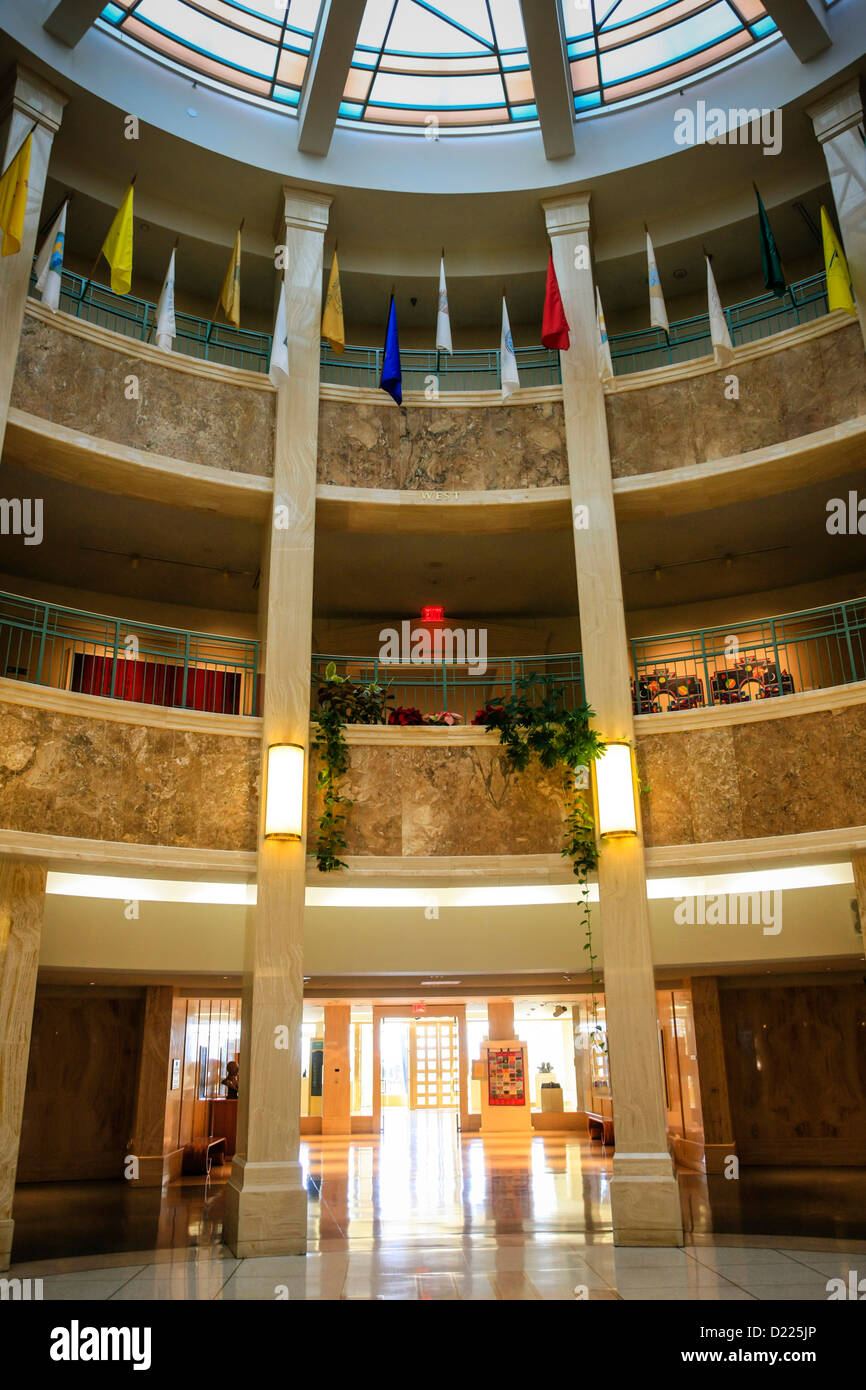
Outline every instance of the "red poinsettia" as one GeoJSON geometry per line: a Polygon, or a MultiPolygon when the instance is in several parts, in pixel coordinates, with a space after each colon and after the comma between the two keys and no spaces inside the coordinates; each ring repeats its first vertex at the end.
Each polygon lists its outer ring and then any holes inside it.
{"type": "Polygon", "coordinates": [[[407,726],[420,725],[424,723],[424,717],[419,709],[412,707],[407,707],[399,706],[390,712],[388,723],[392,725],[407,726]]]}

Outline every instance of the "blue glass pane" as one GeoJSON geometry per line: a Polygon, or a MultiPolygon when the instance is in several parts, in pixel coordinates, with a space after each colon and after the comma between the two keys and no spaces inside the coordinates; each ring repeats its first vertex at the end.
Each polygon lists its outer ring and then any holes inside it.
{"type": "Polygon", "coordinates": [[[601,102],[601,96],[598,91],[575,96],[574,101],[575,109],[579,111],[586,109],[600,106],[601,102]]]}
{"type": "Polygon", "coordinates": [[[343,101],[339,107],[339,115],[348,119],[353,119],[358,120],[362,118],[364,109],[362,105],[343,101]]]}
{"type": "Polygon", "coordinates": [[[757,37],[762,37],[776,30],[776,24],[768,15],[751,25],[751,31],[757,37]]]}
{"type": "Polygon", "coordinates": [[[124,18],[125,12],[114,4],[107,4],[102,12],[102,17],[112,23],[117,23],[124,18]]]}

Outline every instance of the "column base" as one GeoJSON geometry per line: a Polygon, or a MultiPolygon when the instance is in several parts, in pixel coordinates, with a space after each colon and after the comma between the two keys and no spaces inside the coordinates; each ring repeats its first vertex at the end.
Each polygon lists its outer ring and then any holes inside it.
{"type": "Polygon", "coordinates": [[[0,1270],[5,1270],[9,1268],[11,1263],[11,1254],[13,1239],[14,1221],[10,1218],[0,1220],[0,1270]]]}
{"type": "Polygon", "coordinates": [[[610,1184],[614,1244],[625,1246],[682,1246],[684,1242],[679,1187],[670,1156],[666,1153],[624,1154],[617,1152],[613,1160],[613,1174],[610,1184]]]}
{"type": "Polygon", "coordinates": [[[232,1173],[225,1191],[224,1241],[238,1258],[305,1254],[307,1247],[307,1193],[302,1184],[302,1169],[298,1162],[249,1162],[245,1157],[235,1155],[232,1165],[232,1173]]]}

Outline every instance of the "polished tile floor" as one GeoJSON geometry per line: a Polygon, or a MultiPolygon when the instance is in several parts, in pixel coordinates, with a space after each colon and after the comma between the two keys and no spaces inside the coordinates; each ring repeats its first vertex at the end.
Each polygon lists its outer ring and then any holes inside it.
{"type": "Polygon", "coordinates": [[[680,1174],[687,1245],[683,1250],[613,1249],[610,1225],[609,1156],[578,1134],[559,1133],[506,1140],[457,1135],[453,1114],[391,1112],[382,1137],[306,1141],[302,1153],[309,1196],[309,1255],[236,1261],[222,1244],[223,1191],[229,1169],[216,1170],[209,1181],[189,1178],[161,1193],[114,1183],[51,1184],[18,1188],[13,1275],[42,1277],[45,1299],[521,1299],[648,1299],[673,1300],[828,1299],[828,1279],[866,1276],[865,1176],[857,1170],[745,1170],[738,1184],[680,1174]]]}

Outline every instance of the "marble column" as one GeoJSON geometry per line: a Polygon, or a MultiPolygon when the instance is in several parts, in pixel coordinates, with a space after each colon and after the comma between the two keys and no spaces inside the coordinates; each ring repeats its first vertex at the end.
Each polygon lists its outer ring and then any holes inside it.
{"type": "Polygon", "coordinates": [[[691,979],[691,994],[704,1140],[705,1171],[709,1174],[724,1173],[728,1157],[736,1154],[727,1079],[717,978],[710,976],[700,976],[691,979]]]}
{"type": "Polygon", "coordinates": [[[226,1241],[237,1256],[305,1253],[307,1233],[307,1202],[299,1159],[306,829],[300,841],[265,840],[263,833],[267,751],[272,744],[295,743],[305,749],[305,769],[309,764],[309,718],[323,245],[331,198],[286,187],[279,228],[285,247],[289,361],[289,378],[277,389],[273,516],[266,540],[261,581],[264,682],[262,760],[256,908],[249,911],[246,929],[237,1151],[226,1191],[226,1241]]]}
{"type": "Polygon", "coordinates": [[[862,335],[866,345],[866,152],[863,140],[864,116],[859,77],[854,77],[819,100],[809,108],[815,134],[823,147],[845,253],[849,268],[862,335]]]}
{"type": "Polygon", "coordinates": [[[490,1000],[487,1005],[488,1021],[488,1038],[492,1041],[499,1041],[516,1038],[514,1022],[514,1005],[512,1000],[490,1000]]]}
{"type": "Polygon", "coordinates": [[[46,177],[54,135],[59,128],[67,98],[34,72],[17,64],[7,73],[0,101],[0,158],[4,172],[29,132],[34,129],[26,210],[21,248],[16,254],[0,258],[0,453],[3,444],[31,270],[41,218],[46,177]]]}
{"type": "MultiPolygon", "coordinates": [[[[576,193],[543,202],[557,278],[571,332],[571,346],[561,357],[566,434],[583,657],[587,697],[596,714],[594,722],[603,738],[634,741],[626,636],[604,395],[597,371],[597,326],[590,252],[589,193],[576,193]]],[[[683,1239],[678,1186],[667,1142],[666,1117],[658,1049],[656,1001],[651,950],[643,839],[638,836],[604,840],[599,865],[600,918],[603,932],[603,967],[616,1145],[610,1189],[615,1243],[627,1245],[680,1245],[683,1239]]]]}
{"type": "Polygon", "coordinates": [[[866,943],[866,853],[852,855],[852,866],[854,875],[855,889],[862,933],[861,943],[866,943]]]}
{"type": "Polygon", "coordinates": [[[132,1186],[161,1186],[180,1172],[182,1149],[166,1150],[166,1116],[171,1056],[174,1003],[174,989],[170,986],[148,986],[146,990],[131,1153],[138,1159],[138,1177],[128,1178],[132,1186]]]}
{"type": "Polygon", "coordinates": [[[44,903],[46,875],[44,867],[3,858],[0,862],[0,1270],[9,1268],[13,1234],[12,1211],[29,1054],[44,903]]]}
{"type": "Polygon", "coordinates": [[[324,1039],[322,1117],[322,1135],[348,1136],[351,1132],[350,1046],[351,1024],[351,1004],[332,1003],[324,1005],[324,1039]]]}

